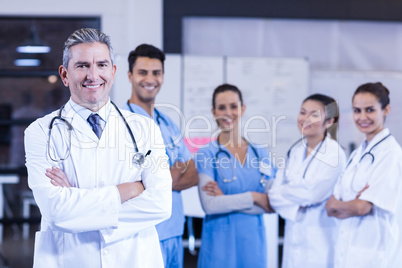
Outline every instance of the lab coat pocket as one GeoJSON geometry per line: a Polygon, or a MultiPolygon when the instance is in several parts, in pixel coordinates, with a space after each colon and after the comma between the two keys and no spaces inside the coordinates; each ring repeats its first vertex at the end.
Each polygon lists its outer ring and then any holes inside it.
{"type": "Polygon", "coordinates": [[[364,248],[350,247],[350,252],[347,254],[350,256],[347,260],[344,268],[354,268],[358,267],[365,268],[390,268],[385,266],[385,251],[380,250],[376,250],[364,248]]]}
{"type": "Polygon", "coordinates": [[[63,261],[63,250],[64,252],[63,243],[63,233],[55,231],[46,231],[42,232],[37,232],[35,238],[35,242],[34,263],[33,268],[43,268],[52,267],[63,268],[64,266],[63,261]]]}
{"type": "Polygon", "coordinates": [[[331,240],[331,234],[333,229],[324,227],[315,226],[307,228],[307,234],[308,240],[306,240],[307,244],[306,246],[308,262],[311,267],[327,267],[326,265],[332,264],[332,251],[331,249],[332,245],[331,240]]]}
{"type": "Polygon", "coordinates": [[[199,257],[202,259],[202,263],[201,267],[211,267],[212,263],[215,267],[224,267],[228,257],[227,254],[234,254],[234,250],[235,244],[233,240],[233,229],[230,224],[229,216],[217,215],[213,215],[205,218],[203,223],[202,240],[203,247],[201,256],[199,257]]]}

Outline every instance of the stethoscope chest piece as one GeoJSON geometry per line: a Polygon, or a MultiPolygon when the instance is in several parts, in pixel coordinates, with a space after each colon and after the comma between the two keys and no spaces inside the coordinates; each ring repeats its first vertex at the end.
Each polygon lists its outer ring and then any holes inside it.
{"type": "Polygon", "coordinates": [[[238,180],[237,179],[237,177],[235,176],[232,177],[232,179],[228,179],[224,177],[223,176],[222,174],[223,180],[223,182],[226,183],[234,181],[238,180]]]}
{"type": "Polygon", "coordinates": [[[145,161],[145,157],[143,153],[137,152],[133,155],[132,160],[132,162],[133,164],[141,166],[145,161]]]}
{"type": "Polygon", "coordinates": [[[268,180],[264,177],[266,176],[262,176],[260,179],[260,183],[264,188],[266,185],[268,180]]]}

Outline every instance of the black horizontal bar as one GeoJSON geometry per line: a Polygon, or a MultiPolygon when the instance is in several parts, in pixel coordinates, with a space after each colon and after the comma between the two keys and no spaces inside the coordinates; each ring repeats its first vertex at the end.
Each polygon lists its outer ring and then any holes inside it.
{"type": "Polygon", "coordinates": [[[5,126],[20,125],[24,125],[28,126],[30,124],[37,119],[35,118],[28,118],[26,119],[0,119],[0,126],[5,126]]]}
{"type": "Polygon", "coordinates": [[[31,223],[40,223],[41,221],[41,217],[34,217],[26,218],[17,217],[13,218],[6,218],[0,219],[0,224],[9,225],[14,224],[31,223]]]}
{"type": "Polygon", "coordinates": [[[47,77],[51,75],[56,75],[58,76],[59,74],[57,70],[51,71],[52,70],[36,71],[29,71],[25,70],[23,71],[0,71],[0,77],[47,77]]]}
{"type": "Polygon", "coordinates": [[[12,167],[14,168],[6,167],[0,167],[0,174],[4,175],[5,174],[12,174],[23,175],[27,175],[27,170],[25,166],[20,166],[22,167],[12,167]]]}

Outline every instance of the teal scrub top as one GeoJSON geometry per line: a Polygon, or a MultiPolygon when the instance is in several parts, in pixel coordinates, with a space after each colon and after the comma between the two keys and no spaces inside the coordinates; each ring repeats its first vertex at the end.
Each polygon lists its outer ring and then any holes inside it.
{"type": "MultiPolygon", "coordinates": [[[[169,163],[171,167],[176,161],[180,161],[184,163],[191,159],[191,154],[185,144],[182,137],[179,129],[173,121],[165,114],[154,108],[154,120],[159,127],[166,147],[166,153],[169,158],[169,163]]],[[[182,196],[180,191],[172,191],[172,215],[169,219],[157,225],[156,226],[160,241],[178,236],[182,236],[184,232],[184,226],[185,218],[183,210],[182,196]]],[[[131,109],[136,113],[150,118],[150,115],[141,107],[135,104],[131,103],[130,104],[131,109]]],[[[127,103],[126,102],[122,108],[123,109],[131,111],[127,103]]]]}

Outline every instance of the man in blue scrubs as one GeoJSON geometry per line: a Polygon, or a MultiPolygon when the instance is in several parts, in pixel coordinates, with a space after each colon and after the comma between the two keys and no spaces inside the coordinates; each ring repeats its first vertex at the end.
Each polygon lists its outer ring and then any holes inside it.
{"type": "Polygon", "coordinates": [[[132,112],[153,118],[160,128],[166,148],[166,152],[169,158],[170,169],[173,181],[172,184],[172,215],[170,219],[161,223],[156,226],[159,236],[162,253],[164,259],[165,267],[183,267],[183,254],[182,237],[184,230],[185,217],[184,219],[182,199],[180,191],[189,188],[198,184],[198,175],[190,153],[183,141],[180,130],[168,116],[154,107],[156,97],[163,83],[164,75],[164,66],[165,54],[160,50],[152,45],[142,44],[133,51],[131,51],[128,58],[129,66],[128,77],[132,85],[132,96],[122,108],[132,112]]]}

